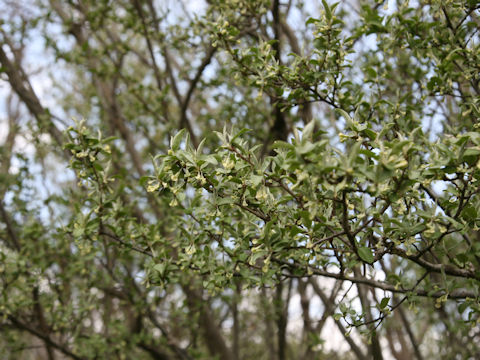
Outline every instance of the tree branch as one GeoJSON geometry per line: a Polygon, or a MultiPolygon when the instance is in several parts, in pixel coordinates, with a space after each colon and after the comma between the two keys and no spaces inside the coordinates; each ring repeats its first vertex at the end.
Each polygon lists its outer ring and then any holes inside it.
{"type": "Polygon", "coordinates": [[[11,315],[7,315],[0,313],[2,317],[6,316],[9,321],[16,327],[21,330],[27,331],[29,333],[42,340],[49,345],[59,351],[66,356],[76,360],[86,360],[86,358],[81,357],[72,352],[69,348],[64,345],[58,343],[53,340],[47,335],[36,329],[26,324],[19,320],[15,317],[11,315]]]}

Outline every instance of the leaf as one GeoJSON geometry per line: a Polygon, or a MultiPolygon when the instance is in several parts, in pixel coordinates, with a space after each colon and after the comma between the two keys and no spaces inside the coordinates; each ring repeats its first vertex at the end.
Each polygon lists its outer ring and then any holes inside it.
{"type": "Polygon", "coordinates": [[[116,136],[112,136],[108,137],[104,139],[103,138],[103,143],[105,144],[113,141],[118,139],[118,137],[116,136]]]}
{"type": "Polygon", "coordinates": [[[167,267],[167,263],[163,262],[161,263],[156,264],[153,268],[155,270],[163,277],[165,274],[166,269],[167,267]]]}
{"type": "Polygon", "coordinates": [[[301,145],[297,148],[298,153],[303,155],[308,153],[315,149],[315,144],[312,143],[308,141],[307,142],[301,145]]]}
{"type": "Polygon", "coordinates": [[[185,129],[181,129],[176,135],[172,137],[170,146],[171,150],[176,151],[180,149],[180,145],[184,135],[186,131],[185,129]]]}
{"type": "Polygon", "coordinates": [[[263,176],[259,175],[251,174],[250,178],[250,182],[251,182],[253,187],[257,187],[262,181],[263,180],[263,176]]]}
{"type": "Polygon", "coordinates": [[[476,220],[477,218],[477,212],[474,206],[470,205],[467,205],[461,212],[461,216],[466,220],[472,222],[476,220]]]}
{"type": "Polygon", "coordinates": [[[140,186],[144,187],[147,182],[152,179],[150,176],[142,176],[139,181],[140,186]]]}
{"type": "Polygon", "coordinates": [[[223,144],[227,143],[227,141],[226,137],[223,133],[216,131],[213,132],[217,135],[217,136],[222,142],[223,144]]]}
{"type": "Polygon", "coordinates": [[[465,157],[470,156],[476,156],[480,155],[480,148],[478,147],[474,147],[470,148],[467,148],[464,153],[464,155],[465,157]]]}
{"type": "Polygon", "coordinates": [[[346,122],[346,128],[349,129],[356,131],[358,130],[354,123],[353,119],[351,117],[345,110],[339,108],[335,110],[342,116],[343,116],[346,122]]]}
{"type": "Polygon", "coordinates": [[[235,200],[229,197],[223,197],[225,198],[221,198],[217,199],[216,203],[218,206],[225,205],[229,205],[235,203],[235,200]]]}
{"type": "Polygon", "coordinates": [[[316,121],[312,120],[305,126],[302,132],[302,140],[304,139],[308,140],[311,139],[311,135],[312,136],[315,124],[315,122],[316,121]]]}
{"type": "Polygon", "coordinates": [[[374,131],[370,129],[366,129],[362,131],[363,134],[367,136],[370,140],[375,140],[377,136],[377,133],[374,131]]]}
{"type": "Polygon", "coordinates": [[[459,313],[461,314],[465,311],[468,306],[468,304],[466,301],[464,302],[460,304],[459,304],[457,308],[459,313]]]}
{"type": "Polygon", "coordinates": [[[322,0],[322,3],[325,9],[325,13],[326,19],[330,21],[332,17],[332,14],[327,2],[324,0],[322,0]]]}
{"type": "Polygon", "coordinates": [[[202,154],[203,149],[206,139],[207,138],[204,138],[197,147],[196,152],[196,154],[197,156],[202,154]]]}
{"type": "Polygon", "coordinates": [[[99,172],[103,171],[103,169],[102,165],[97,162],[94,162],[93,165],[94,169],[99,172]]]}
{"type": "Polygon", "coordinates": [[[73,236],[76,237],[81,237],[84,233],[85,229],[83,227],[79,226],[77,227],[75,227],[73,231],[73,236]]]}
{"type": "Polygon", "coordinates": [[[380,309],[384,309],[388,304],[390,300],[390,298],[388,297],[384,297],[381,301],[379,305],[380,309]]]}
{"type": "Polygon", "coordinates": [[[253,130],[246,128],[241,129],[237,134],[235,134],[231,140],[231,142],[232,142],[239,137],[248,132],[252,131],[253,130]]]}
{"type": "Polygon", "coordinates": [[[281,141],[277,140],[272,144],[272,148],[275,149],[281,149],[290,150],[294,149],[294,146],[291,144],[284,141],[281,141]]]}
{"type": "Polygon", "coordinates": [[[290,233],[290,236],[293,237],[298,234],[301,233],[305,232],[304,231],[303,229],[297,226],[292,226],[289,233],[290,233]]]}
{"type": "Polygon", "coordinates": [[[367,74],[370,78],[374,78],[373,79],[377,77],[377,72],[371,67],[369,67],[365,70],[367,74]]]}
{"type": "Polygon", "coordinates": [[[312,223],[312,221],[310,217],[311,214],[307,211],[303,211],[305,210],[299,212],[299,213],[302,219],[303,224],[308,228],[310,228],[312,223]]]}
{"type": "Polygon", "coordinates": [[[359,248],[358,249],[358,254],[361,259],[366,262],[370,264],[372,264],[374,260],[374,257],[372,251],[369,247],[361,247],[359,248]]]}
{"type": "Polygon", "coordinates": [[[348,160],[348,165],[352,165],[356,159],[359,153],[361,145],[361,143],[357,142],[351,147],[350,151],[349,149],[348,160]]]}

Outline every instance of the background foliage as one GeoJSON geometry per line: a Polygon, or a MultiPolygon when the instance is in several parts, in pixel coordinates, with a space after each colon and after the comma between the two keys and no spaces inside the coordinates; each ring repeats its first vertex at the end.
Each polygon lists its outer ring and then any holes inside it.
{"type": "Polygon", "coordinates": [[[331,359],[473,359],[479,353],[480,213],[480,93],[479,4],[475,1],[328,1],[230,0],[226,1],[82,0],[44,0],[21,2],[4,0],[1,5],[0,50],[1,105],[0,238],[0,354],[2,359],[331,359]]]}

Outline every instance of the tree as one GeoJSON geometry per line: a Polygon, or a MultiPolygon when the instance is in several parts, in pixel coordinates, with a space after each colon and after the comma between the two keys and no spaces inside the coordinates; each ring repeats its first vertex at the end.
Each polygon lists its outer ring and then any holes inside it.
{"type": "Polygon", "coordinates": [[[0,316],[2,358],[89,359],[213,359],[381,359],[474,358],[479,352],[480,212],[480,132],[478,124],[480,95],[479,6],[476,1],[375,2],[363,0],[337,3],[248,0],[193,2],[39,0],[26,5],[6,1],[2,6],[0,60],[4,94],[0,218],[0,316]]]}

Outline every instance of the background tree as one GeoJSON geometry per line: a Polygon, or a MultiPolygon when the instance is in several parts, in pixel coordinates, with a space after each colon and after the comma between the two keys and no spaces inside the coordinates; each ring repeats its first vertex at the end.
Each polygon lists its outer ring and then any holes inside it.
{"type": "Polygon", "coordinates": [[[0,350],[2,359],[116,359],[144,358],[165,359],[381,359],[474,358],[479,352],[479,197],[480,183],[479,80],[479,8],[477,1],[383,1],[320,2],[245,0],[195,2],[139,0],[106,1],[40,0],[28,2],[5,1],[1,4],[0,55],[2,90],[0,221],[0,350]]]}

